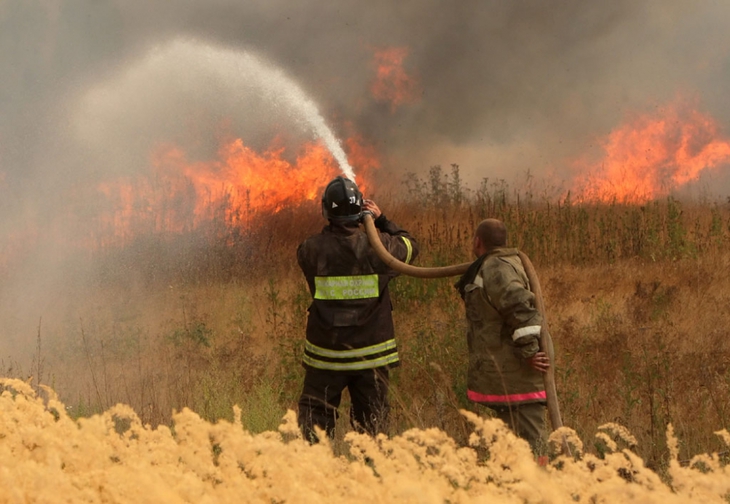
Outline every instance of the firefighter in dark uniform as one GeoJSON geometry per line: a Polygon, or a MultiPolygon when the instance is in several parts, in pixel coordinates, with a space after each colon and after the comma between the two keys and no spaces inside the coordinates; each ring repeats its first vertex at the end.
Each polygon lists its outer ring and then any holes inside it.
{"type": "Polygon", "coordinates": [[[363,212],[370,212],[383,244],[393,256],[407,263],[412,261],[418,253],[417,243],[409,233],[387,219],[373,201],[364,199],[355,182],[338,176],[328,184],[322,197],[322,213],[330,221],[320,234],[309,237],[298,248],[297,257],[313,298],[309,308],[303,364],[306,371],[302,393],[299,402],[298,422],[304,438],[312,442],[318,441],[313,427],[318,426],[332,438],[343,390],[347,387],[351,399],[350,422],[355,430],[373,435],[387,431],[389,370],[399,364],[388,284],[398,274],[379,259],[370,245],[366,234],[360,227],[363,212]]]}

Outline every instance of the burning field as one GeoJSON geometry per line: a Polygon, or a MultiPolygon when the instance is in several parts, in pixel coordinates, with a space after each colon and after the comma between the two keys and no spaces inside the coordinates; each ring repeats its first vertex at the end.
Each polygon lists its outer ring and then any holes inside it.
{"type": "Polygon", "coordinates": [[[183,2],[174,13],[165,2],[27,1],[0,4],[0,93],[0,502],[570,502],[728,502],[730,493],[730,111],[724,89],[728,78],[728,6],[714,2],[467,2],[444,11],[438,3],[349,2],[183,2]],[[397,278],[392,283],[393,311],[402,366],[392,373],[390,432],[375,439],[358,436],[347,423],[347,396],[333,441],[312,447],[299,438],[294,413],[302,384],[303,336],[310,296],[295,260],[296,246],[324,226],[319,197],[329,180],[343,173],[420,242],[419,266],[468,262],[474,226],[489,216],[505,221],[512,244],[530,256],[540,275],[556,351],[554,376],[573,457],[554,454],[546,467],[537,466],[526,445],[467,400],[463,305],[450,279],[397,278]]]}
{"type": "Polygon", "coordinates": [[[699,180],[702,175],[727,166],[730,161],[730,142],[720,133],[716,121],[710,116],[699,111],[697,105],[686,100],[678,99],[663,106],[651,114],[638,114],[599,142],[602,150],[601,157],[592,163],[585,160],[574,164],[576,175],[573,183],[576,198],[581,201],[608,201],[615,200],[631,203],[643,203],[681,191],[683,187],[699,180]]]}
{"type": "MultiPolygon", "coordinates": [[[[3,360],[3,375],[24,377],[25,381],[3,379],[0,406],[1,502],[45,501],[132,502],[223,502],[243,499],[254,502],[394,502],[725,502],[730,490],[727,423],[729,346],[723,324],[728,304],[730,209],[668,199],[640,204],[539,202],[498,185],[474,194],[450,185],[458,174],[433,171],[428,179],[419,179],[405,200],[382,203],[393,219],[410,229],[424,246],[423,264],[464,260],[475,215],[495,215],[505,220],[519,245],[539,264],[556,345],[558,390],[575,458],[555,457],[548,467],[538,467],[525,443],[516,439],[497,421],[478,417],[463,397],[465,356],[461,306],[449,280],[398,279],[392,288],[403,367],[394,375],[392,432],[375,440],[352,433],[345,420],[338,424],[338,438],[330,445],[311,446],[299,439],[292,411],[301,385],[302,334],[308,296],[291,256],[299,240],[322,225],[316,202],[237,214],[232,192],[217,214],[205,206],[188,205],[188,228],[172,218],[163,219],[164,229],[140,227],[139,205],[122,199],[109,228],[121,232],[105,241],[95,240],[91,262],[84,262],[88,280],[43,310],[44,316],[28,329],[35,335],[28,364],[3,360]],[[202,239],[199,249],[182,249],[182,243],[202,239]],[[434,365],[446,371],[434,376],[434,365]]],[[[230,171],[235,174],[263,160],[272,172],[281,161],[272,154],[256,155],[234,141],[218,165],[197,167],[195,173],[227,174],[227,167],[249,155],[251,164],[230,171]]],[[[188,197],[226,184],[197,182],[190,173],[188,197]]],[[[184,154],[167,152],[162,166],[186,167],[184,154]]],[[[142,182],[133,191],[116,193],[149,197],[142,182]]],[[[7,325],[7,334],[20,340],[21,325],[7,325]]],[[[306,166],[307,155],[286,169],[306,166]]]]}

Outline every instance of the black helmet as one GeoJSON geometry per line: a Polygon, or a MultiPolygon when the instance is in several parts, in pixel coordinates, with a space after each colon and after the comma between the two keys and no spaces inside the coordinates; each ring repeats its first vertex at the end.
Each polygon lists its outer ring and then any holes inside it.
{"type": "Polygon", "coordinates": [[[322,199],[322,212],[324,217],[332,221],[347,222],[355,222],[360,221],[363,201],[362,194],[354,182],[341,176],[334,178],[326,187],[322,199]]]}

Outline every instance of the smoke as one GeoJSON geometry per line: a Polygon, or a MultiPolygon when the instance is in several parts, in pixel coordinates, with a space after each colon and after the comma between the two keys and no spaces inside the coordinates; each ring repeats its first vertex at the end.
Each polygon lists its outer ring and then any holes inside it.
{"type": "MultiPolygon", "coordinates": [[[[459,163],[468,181],[494,175],[509,178],[530,168],[533,174],[560,167],[566,157],[580,155],[628,113],[657,106],[681,92],[699,96],[701,105],[727,129],[730,107],[722,92],[729,70],[729,36],[722,22],[730,12],[730,6],[714,2],[691,3],[675,1],[590,3],[578,1],[544,2],[499,2],[467,1],[448,6],[434,1],[385,2],[261,1],[166,2],[99,2],[76,0],[52,2],[7,2],[0,6],[3,115],[0,119],[0,161],[6,185],[25,199],[92,172],[103,177],[106,167],[84,158],[84,152],[69,139],[70,120],[79,96],[108,79],[125,79],[124,72],[152,48],[176,37],[188,37],[255,52],[285,70],[312,97],[337,132],[348,122],[372,141],[392,170],[421,172],[434,164],[459,163]],[[373,53],[384,47],[407,47],[405,70],[419,82],[420,101],[394,109],[371,96],[373,53]]],[[[196,110],[185,110],[156,93],[157,106],[116,112],[121,123],[128,123],[133,115],[146,124],[140,135],[150,141],[175,139],[181,113],[188,116],[187,131],[202,136],[219,109],[232,100],[230,89],[215,96],[216,89],[197,85],[201,80],[192,75],[178,81],[149,84],[175,95],[182,89],[205,96],[195,101],[196,110]]],[[[262,108],[246,110],[246,117],[231,117],[242,136],[252,136],[251,143],[264,141],[252,131],[270,131],[268,112],[262,108]]],[[[120,137],[117,145],[103,147],[127,153],[114,157],[128,166],[143,163],[147,144],[120,137]]],[[[140,106],[150,97],[144,85],[124,92],[137,94],[140,106]]],[[[96,137],[90,134],[86,143],[92,151],[96,137]]]]}
{"type": "MultiPolygon", "coordinates": [[[[460,164],[463,180],[472,184],[486,177],[513,180],[528,171],[535,176],[567,177],[566,160],[581,156],[633,111],[654,109],[679,94],[693,96],[726,134],[730,129],[730,106],[724,86],[730,76],[730,35],[724,22],[730,13],[730,3],[671,0],[596,2],[565,0],[554,2],[468,0],[449,4],[433,0],[384,1],[262,0],[162,1],[25,0],[0,2],[0,241],[0,255],[7,253],[14,236],[36,235],[38,247],[26,255],[38,281],[68,285],[67,277],[57,272],[56,254],[43,223],[54,223],[55,234],[73,235],[76,230],[57,226],[69,209],[93,214],[94,206],[79,196],[79,187],[147,169],[151,145],[179,141],[194,155],[209,159],[223,127],[255,147],[265,147],[278,134],[295,144],[305,133],[280,110],[272,109],[250,89],[237,89],[228,82],[211,83],[209,74],[165,72],[185,62],[150,60],[150,54],[178,38],[252,53],[285,72],[306,92],[340,140],[350,127],[373,144],[393,182],[407,172],[425,173],[431,165],[460,164]],[[372,97],[374,53],[391,47],[406,48],[402,70],[417,83],[418,97],[397,107],[372,97]],[[160,65],[154,72],[143,63],[160,65]]],[[[12,297],[6,283],[4,299],[12,297]]]]}

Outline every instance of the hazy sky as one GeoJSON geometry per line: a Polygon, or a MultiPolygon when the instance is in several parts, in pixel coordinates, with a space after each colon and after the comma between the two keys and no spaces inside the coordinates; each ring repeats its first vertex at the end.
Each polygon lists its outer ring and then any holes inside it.
{"type": "Polygon", "coordinates": [[[565,159],[578,157],[634,112],[651,110],[681,95],[691,97],[726,130],[730,124],[730,103],[726,91],[730,69],[730,3],[722,1],[484,1],[309,1],[246,0],[176,1],[6,0],[0,3],[0,167],[3,187],[24,207],[38,195],[47,201],[62,184],[91,175],[103,178],[108,171],[137,170],[151,142],[180,139],[183,131],[202,141],[227,113],[234,132],[255,146],[275,131],[268,109],[254,100],[231,107],[235,88],[213,93],[195,66],[166,80],[164,72],[134,79],[128,74],[140,70],[147,52],[181,36],[254,54],[286,72],[315,101],[337,136],[345,136],[348,123],[376,146],[387,170],[424,172],[430,165],[459,163],[467,180],[560,169],[565,159]],[[374,77],[373,52],[386,47],[408,48],[403,68],[418,82],[420,99],[395,109],[373,99],[369,89],[374,77]],[[102,121],[82,117],[84,95],[99,87],[113,106],[102,121]],[[99,152],[111,153],[105,160],[99,152]]]}

